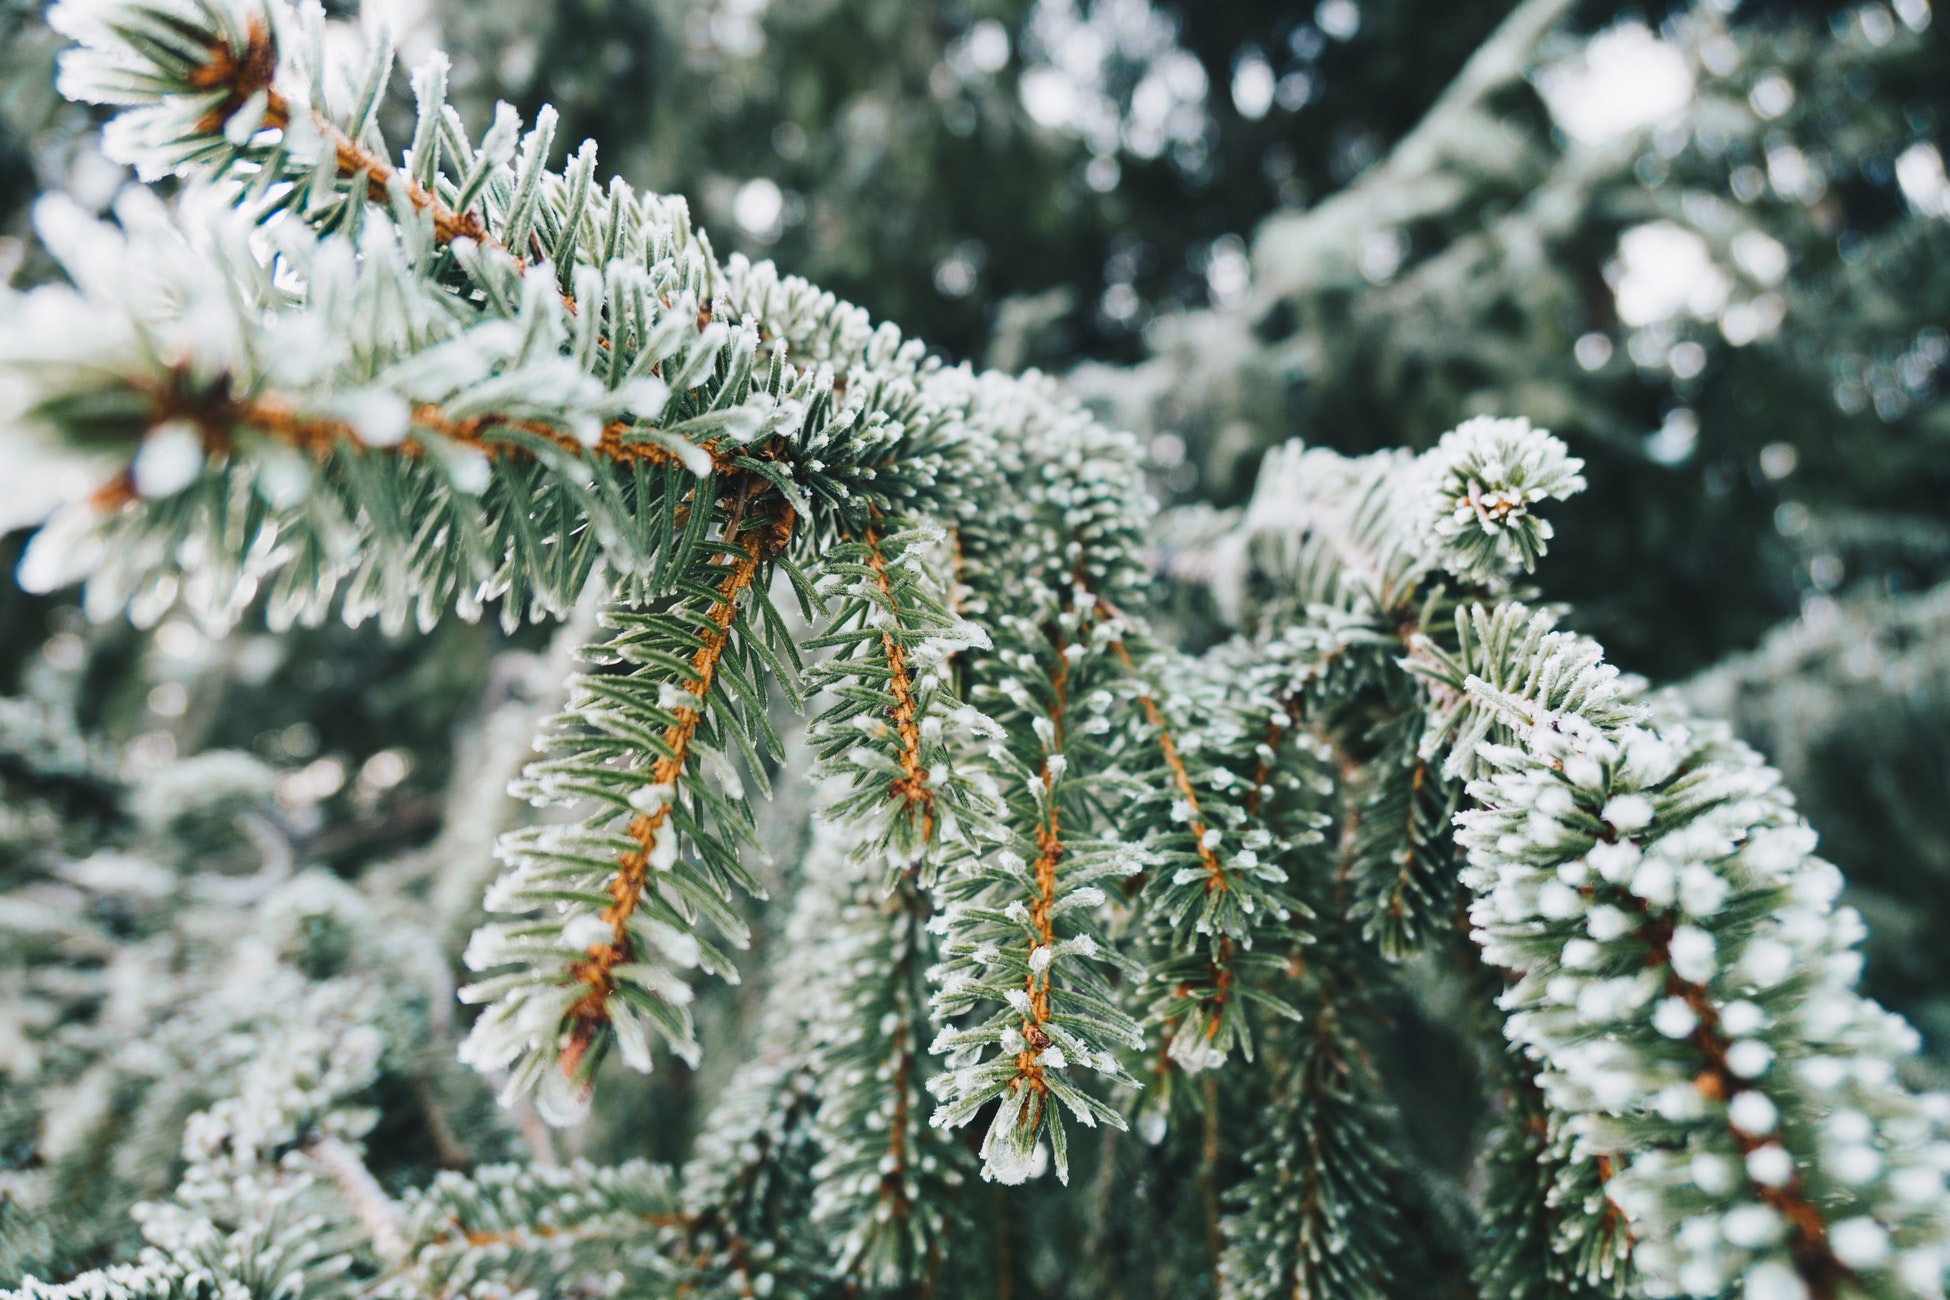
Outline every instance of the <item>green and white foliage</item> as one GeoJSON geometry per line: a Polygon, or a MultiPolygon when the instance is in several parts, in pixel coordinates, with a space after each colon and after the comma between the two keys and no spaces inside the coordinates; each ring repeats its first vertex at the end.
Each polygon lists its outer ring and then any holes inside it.
{"type": "Polygon", "coordinates": [[[799,871],[795,904],[771,970],[758,1056],[738,1070],[714,1108],[683,1178],[688,1217],[680,1260],[699,1284],[764,1294],[884,1293],[937,1285],[962,1225],[958,1191],[974,1173],[967,1151],[927,1125],[927,973],[936,940],[927,932],[928,896],[909,872],[887,890],[878,851],[848,828],[821,815],[799,871]]]}
{"type": "MultiPolygon", "coordinates": [[[[1241,607],[1242,635],[1215,654],[1223,680],[1243,684],[1239,709],[1264,771],[1278,772],[1279,741],[1297,729],[1330,740],[1336,757],[1332,783],[1350,785],[1361,806],[1345,850],[1345,906],[1385,958],[1410,958],[1451,928],[1456,873],[1446,827],[1459,793],[1429,768],[1416,686],[1399,671],[1404,632],[1445,608],[1450,597],[1431,553],[1430,533],[1415,526],[1430,510],[1428,462],[1390,453],[1355,459],[1293,445],[1270,454],[1260,487],[1227,548],[1219,581],[1253,602],[1241,607]]],[[[1245,797],[1255,807],[1270,791],[1245,797]]]]}
{"type": "Polygon", "coordinates": [[[163,861],[33,854],[23,948],[70,941],[121,974],[20,984],[33,1015],[87,1023],[92,1001],[119,1011],[53,1051],[26,1014],[7,1021],[10,1075],[69,1051],[70,1135],[89,1133],[127,1072],[191,1081],[160,1113],[190,1110],[176,1192],[143,1211],[144,1255],[33,1295],[959,1294],[985,1274],[966,1242],[1010,1217],[996,1184],[1120,1165],[1080,1131],[1138,1121],[1154,1169],[1198,1169],[1206,1261],[1228,1295],[1426,1295],[1467,1272],[1500,1295],[1740,1295],[1750,1300],[1939,1296],[1950,1255],[1941,1100],[1898,1081],[1915,1034],[1855,993],[1861,927],[1774,774],[1718,727],[1644,694],[1512,585],[1552,540],[1541,509],[1583,487],[1580,459],[1525,420],[1471,419],[1423,453],[1274,452],[1244,513],[1198,521],[1230,640],[1195,656],[1153,632],[1151,510],[1134,438],[1106,429],[1047,377],[976,374],[771,265],[718,261],[680,201],[598,183],[591,148],[549,170],[554,118],[501,111],[477,144],[445,101],[445,60],[417,69],[411,143],[397,155],[376,126],[391,52],[351,58],[318,9],[269,0],[62,0],[68,92],[119,108],[107,147],[148,175],[182,181],[172,207],[138,191],[107,224],[48,201],[41,225],[72,283],[5,298],[0,373],[8,433],[78,466],[85,485],[40,531],[22,571],[34,586],[88,579],[91,607],[150,623],[179,603],[221,627],[261,606],[274,628],[339,614],[396,631],[498,608],[505,626],[600,605],[603,625],[516,790],[544,813],[510,833],[465,962],[477,974],[462,1057],[494,1082],[532,1161],[443,1152],[450,1174],[381,1181],[361,1152],[423,1030],[452,1017],[438,942],[405,924],[433,872],[402,867],[383,890],[313,872],[202,891],[234,924],[191,934],[197,855],[250,830],[273,781],[252,760],[205,755],[143,785],[58,718],[23,714],[7,744],[9,844],[99,806],[163,861]],[[1466,1262],[1412,1243],[1461,1236],[1393,1098],[1387,1035],[1403,990],[1473,942],[1470,1014],[1500,1105],[1469,1189],[1488,1236],[1466,1262]],[[754,932],[771,956],[754,1057],[730,1075],[685,1166],[558,1164],[524,1097],[557,1126],[581,1120],[610,1051],[641,1073],[664,1051],[694,1066],[729,983],[754,932]],[[755,795],[812,776],[821,803],[806,859],[765,877],[755,795]],[[114,894],[154,953],[128,965],[112,929],[57,905],[114,894]],[[207,973],[215,951],[234,978],[173,981],[119,1004],[106,984],[176,965],[207,973]],[[783,928],[754,906],[769,880],[795,895],[783,928]],[[817,713],[799,746],[776,730],[809,696],[817,713]]]}
{"type": "Polygon", "coordinates": [[[974,1173],[967,1149],[925,1121],[930,1108],[926,1084],[936,1067],[930,1056],[929,981],[938,942],[927,926],[932,902],[913,868],[884,889],[878,844],[849,826],[845,832],[818,831],[807,864],[807,891],[829,891],[840,907],[822,937],[824,961],[832,973],[816,1000],[808,1068],[818,1090],[812,1137],[819,1148],[809,1220],[830,1234],[831,1274],[842,1283],[876,1293],[936,1287],[965,1233],[959,1191],[974,1173]],[[821,837],[843,838],[834,852],[818,842],[821,837]]]}
{"type": "Polygon", "coordinates": [[[1377,737],[1378,751],[1367,763],[1358,784],[1364,799],[1350,862],[1351,914],[1384,957],[1397,961],[1433,946],[1454,915],[1459,891],[1450,822],[1461,794],[1453,784],[1437,780],[1417,747],[1420,738],[1409,719],[1395,724],[1377,737]]]}
{"type": "Polygon", "coordinates": [[[1432,527],[1443,551],[1442,566],[1460,577],[1488,582],[1517,567],[1531,573],[1553,533],[1550,522],[1532,513],[1532,506],[1547,499],[1561,500],[1583,490],[1582,461],[1567,455],[1561,442],[1533,437],[1528,420],[1481,417],[1465,422],[1441,438],[1428,461],[1428,472],[1435,478],[1432,527]]]}
{"type": "Polygon", "coordinates": [[[471,1295],[513,1287],[533,1296],[572,1296],[623,1283],[642,1296],[669,1292],[678,1272],[658,1246],[663,1234],[681,1222],[678,1194],[669,1169],[638,1160],[603,1168],[578,1160],[563,1168],[525,1164],[483,1166],[466,1175],[443,1172],[427,1188],[409,1190],[396,1209],[402,1246],[392,1272],[372,1293],[401,1300],[431,1295],[471,1295]]]}
{"type": "Polygon", "coordinates": [[[1561,633],[1525,639],[1540,690],[1508,695],[1471,676],[1458,683],[1500,714],[1515,743],[1486,743],[1459,839],[1469,853],[1472,915],[1489,959],[1524,976],[1504,997],[1511,1035],[1544,1067],[1539,1079],[1552,1105],[1567,1113],[1581,1150],[1620,1162],[1607,1193],[1641,1237],[1633,1258],[1650,1283],[1680,1293],[1722,1288],[1743,1277],[1749,1294],[1802,1294],[1846,1273],[1872,1294],[1924,1294],[1941,1285],[1946,1199],[1935,1153],[1948,1107],[1939,1097],[1914,1098],[1895,1081],[1895,1061],[1916,1049],[1913,1030],[1858,995],[1860,919],[1835,904],[1840,874],[1812,854],[1814,840],[1768,770],[1723,729],[1653,704],[1621,723],[1616,688],[1553,702],[1552,678],[1591,677],[1589,646],[1561,633]]]}
{"type": "MultiPolygon", "coordinates": [[[[451,596],[466,615],[498,595],[505,615],[559,610],[593,580],[631,602],[603,655],[635,668],[588,678],[531,779],[531,796],[598,804],[580,832],[551,829],[515,837],[493,905],[527,917],[482,931],[472,963],[491,974],[472,994],[493,1001],[468,1050],[485,1069],[512,1067],[511,1095],[549,1078],[549,1113],[572,1117],[612,1040],[637,1069],[648,1068],[651,1031],[690,1054],[685,988],[669,963],[728,967],[688,934],[701,913],[739,942],[728,885],[751,888],[732,841],[749,837],[749,811],[736,774],[708,789],[699,765],[727,771],[733,746],[757,780],[777,750],[763,716],[767,685],[791,682],[797,650],[769,596],[773,567],[790,545],[841,541],[887,511],[964,508],[951,477],[974,405],[1009,403],[1012,390],[943,371],[892,330],[860,331],[857,314],[802,285],[743,267],[732,282],[689,229],[681,203],[593,189],[587,149],[560,175],[545,173],[546,121],[515,156],[508,115],[475,151],[441,107],[438,62],[419,75],[420,126],[405,164],[388,157],[369,112],[389,68],[382,48],[361,72],[359,104],[334,117],[330,68],[280,55],[298,21],[278,5],[131,7],[128,23],[102,25],[95,7],[70,7],[63,21],[90,43],[70,61],[77,92],[143,104],[117,146],[163,167],[257,184],[314,144],[289,124],[309,121],[322,141],[309,182],[256,201],[228,190],[198,201],[221,251],[184,273],[192,288],[219,297],[229,354],[177,365],[182,340],[148,337],[131,318],[133,361],[116,420],[83,419],[70,399],[117,385],[68,353],[85,300],[60,289],[33,296],[33,311],[68,314],[22,334],[13,364],[25,411],[58,433],[119,447],[130,467],[107,526],[149,533],[82,544],[101,514],[100,495],[45,531],[28,571],[56,579],[111,553],[129,579],[101,598],[116,605],[143,582],[170,592],[181,557],[222,551],[239,565],[263,551],[310,616],[321,614],[340,578],[331,554],[354,557],[346,613],[431,618],[451,596]],[[255,359],[308,351],[279,345],[288,327],[313,340],[347,338],[346,370],[313,372],[296,392],[255,359]],[[313,454],[282,517],[256,488],[241,446],[255,435],[288,463],[313,454]],[[209,137],[188,155],[141,145],[158,122],[209,137]],[[297,515],[322,502],[343,527],[336,552],[297,515]],[[774,334],[723,294],[735,282],[786,333],[774,334]],[[241,93],[213,100],[193,83],[213,76],[241,93]],[[786,360],[794,335],[810,343],[807,367],[786,360]],[[178,510],[194,494],[211,494],[208,509],[178,510]],[[258,250],[259,229],[292,245],[258,250]]],[[[182,289],[151,308],[165,334],[206,318],[182,289]]],[[[129,245],[88,272],[156,262],[163,254],[129,245]]],[[[981,792],[941,794],[946,830],[981,792]]],[[[228,601],[250,586],[214,562],[228,601]]],[[[153,239],[180,243],[169,222],[155,220],[153,239]]],[[[1046,393],[1025,390],[1017,405],[1048,405],[1046,393]]]]}
{"type": "Polygon", "coordinates": [[[1234,1211],[1224,1220],[1228,1244],[1221,1262],[1223,1295],[1242,1297],[1325,1295],[1380,1299],[1400,1293],[1398,1273],[1407,1244],[1399,1206],[1403,1174],[1390,1141],[1399,1122],[1382,1101],[1381,1081],[1335,1009],[1315,1017],[1286,1063],[1284,1088],[1263,1120],[1263,1139],[1244,1155],[1251,1174],[1230,1193],[1234,1211]]]}
{"type": "Polygon", "coordinates": [[[946,535],[937,529],[914,529],[882,536],[871,529],[863,541],[832,547],[821,555],[815,591],[828,607],[827,631],[805,643],[808,650],[834,649],[809,676],[835,698],[810,727],[820,776],[837,782],[842,790],[823,811],[825,819],[848,827],[860,843],[854,851],[880,857],[890,886],[905,874],[923,889],[933,884],[942,859],[965,858],[991,835],[999,797],[982,761],[983,744],[997,734],[993,723],[955,697],[950,660],[960,652],[990,648],[980,628],[954,613],[937,574],[949,566],[946,535]]]}
{"type": "Polygon", "coordinates": [[[1010,431],[998,441],[999,479],[1009,491],[997,510],[966,521],[959,533],[965,617],[986,621],[992,648],[967,660],[968,697],[1003,730],[989,753],[1005,804],[1001,846],[941,886],[948,903],[934,924],[943,937],[934,1012],[962,1023],[944,1028],[933,1044],[950,1068],[930,1084],[943,1103],[931,1122],[947,1129],[967,1124],[995,1102],[982,1147],[984,1176],[1006,1183],[1022,1183],[1053,1157],[1059,1179],[1068,1178],[1067,1134],[1057,1103],[1084,1125],[1125,1124],[1119,1112],[1077,1086],[1071,1070],[1086,1069],[1113,1083],[1130,1083],[1118,1053],[1142,1047],[1140,1026],[1123,1008],[1109,977],[1137,973],[1109,943],[1102,921],[1108,892],[1142,868],[1144,848],[1111,814],[1127,799],[1123,766],[1142,739],[1122,640],[1131,630],[1115,607],[1137,587],[1136,534],[1144,506],[1124,440],[1108,434],[1077,410],[1048,409],[1020,398],[986,404],[982,414],[1010,431]]]}
{"type": "MultiPolygon", "coordinates": [[[[399,627],[413,610],[424,627],[450,602],[472,615],[485,597],[513,590],[512,618],[528,604],[560,614],[581,590],[604,544],[635,572],[651,553],[662,478],[646,460],[611,484],[587,482],[597,464],[579,441],[595,442],[613,416],[663,412],[664,384],[644,374],[613,390],[559,353],[570,333],[569,309],[538,274],[481,309],[430,279],[431,234],[410,215],[397,227],[377,208],[358,238],[319,239],[288,219],[262,227],[223,190],[196,191],[170,217],[149,201],[125,200],[120,233],[49,201],[40,223],[78,281],[75,289],[41,288],[10,315],[5,351],[20,418],[126,479],[95,502],[73,506],[44,531],[22,572],[29,585],[56,585],[86,575],[103,608],[127,605],[155,619],[181,594],[206,621],[226,624],[262,585],[274,621],[318,621],[342,588],[344,614],[399,627]],[[105,510],[101,502],[131,493],[146,500],[142,510],[105,510]]],[[[681,455],[709,460],[687,442],[681,455]]]]}

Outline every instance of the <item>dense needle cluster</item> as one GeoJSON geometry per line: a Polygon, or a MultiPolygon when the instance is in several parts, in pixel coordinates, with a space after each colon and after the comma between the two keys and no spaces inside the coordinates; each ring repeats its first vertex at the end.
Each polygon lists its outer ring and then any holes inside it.
{"type": "MultiPolygon", "coordinates": [[[[1404,1118],[1383,1099],[1375,1045],[1404,970],[1449,961],[1502,1093],[1471,1268],[1481,1286],[1790,1300],[1940,1295],[1950,1253],[1943,1103],[1899,1083],[1913,1031],[1855,994],[1860,926],[1773,773],[1716,727],[1640,692],[1512,587],[1552,538],[1537,508],[1585,486],[1563,444],[1520,419],[1470,419],[1426,453],[1347,458],[1294,444],[1268,458],[1252,507],[1224,523],[1214,584],[1238,628],[1202,656],[1175,651],[1149,629],[1148,501],[1133,439],[1106,429],[1048,380],[950,368],[854,307],[765,265],[719,261],[679,201],[598,183],[593,146],[551,171],[552,114],[525,128],[506,105],[477,143],[447,104],[441,57],[414,71],[414,138],[396,156],[375,125],[392,52],[339,63],[321,10],[270,0],[63,0],[67,94],[119,106],[104,147],[182,190],[171,206],[140,192],[101,224],[48,200],[39,225],[73,283],[7,299],[0,354],[11,418],[94,471],[98,487],[46,524],[22,568],[41,587],[86,579],[91,608],[151,620],[180,605],[220,627],[261,606],[274,627],[340,613],[398,629],[498,609],[510,624],[599,602],[600,628],[516,790],[547,813],[503,837],[460,1001],[476,1007],[462,1058],[558,1127],[583,1120],[611,1050],[631,1070],[702,1058],[695,979],[737,979],[763,852],[752,796],[817,775],[813,847],[777,877],[795,895],[754,1057],[727,1085],[688,1166],[488,1163],[399,1196],[365,1171],[361,1097],[413,1029],[389,1021],[377,974],[303,976],[291,954],[263,958],[315,1001],[188,1124],[180,1185],[142,1212],[142,1257],[20,1296],[564,1294],[586,1281],[629,1294],[977,1293],[964,1238],[980,1184],[1071,1178],[1076,1124],[1167,1147],[1230,1108],[1266,1108],[1245,1178],[1209,1196],[1209,1238],[1227,1295],[1384,1296],[1427,1285],[1435,1260],[1402,1251],[1442,1209],[1415,1178],[1404,1118]],[[779,733],[780,704],[815,713],[802,741],[779,733]]],[[[267,917],[336,908],[301,890],[267,917]]]]}

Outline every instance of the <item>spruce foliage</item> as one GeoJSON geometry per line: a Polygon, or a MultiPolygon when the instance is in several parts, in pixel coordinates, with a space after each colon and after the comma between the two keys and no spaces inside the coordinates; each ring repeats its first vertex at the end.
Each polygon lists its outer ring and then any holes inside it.
{"type": "MultiPolygon", "coordinates": [[[[414,131],[397,153],[377,122],[392,50],[345,59],[319,8],[273,0],[61,0],[64,93],[113,108],[103,147],[179,193],[126,199],[110,225],[47,199],[37,221],[71,282],[7,299],[0,361],[15,419],[96,476],[36,537],[21,573],[44,588],[82,580],[90,607],[150,623],[179,608],[220,629],[261,603],[272,628],[372,619],[391,631],[498,613],[506,625],[601,610],[515,790],[537,811],[500,837],[456,1012],[419,927],[365,955],[362,896],[324,872],[262,882],[251,932],[223,943],[137,905],[130,925],[192,969],[249,976],[65,1042],[71,1078],[182,1119],[180,1152],[135,1214],[143,1245],[104,1229],[82,1259],[3,1224],[28,1297],[995,1294],[1014,1272],[971,1247],[1022,1203],[1087,1172],[1115,1216],[1121,1151],[1202,1189],[1209,1284],[1231,1296],[1447,1294],[1471,1275],[1484,1295],[1742,1295],[1758,1300],[1941,1295],[1950,1257],[1945,1098],[1904,1085],[1915,1031],[1856,992],[1863,928],[1776,774],[1720,726],[1627,678],[1522,585],[1554,539],[1544,508],[1583,489],[1582,461],[1525,419],[1466,419],[1427,450],[1352,457],[1292,443],[1270,454],[1249,507],[1210,523],[1233,628],[1203,654],[1181,651],[1153,626],[1150,501],[1134,438],[1106,428],[1052,380],[954,367],[815,286],[713,250],[680,201],[600,181],[592,146],[550,168],[555,116],[500,108],[477,142],[447,99],[443,56],[413,70],[414,131]],[[760,899],[792,915],[771,943],[754,1052],[725,1083],[686,1163],[558,1161],[550,1134],[407,1188],[374,1177],[385,1091],[425,1082],[415,1044],[436,1024],[471,1015],[460,1053],[514,1114],[573,1130],[623,1071],[710,1069],[709,981],[736,982],[760,899]],[[1473,1241],[1455,1191],[1419,1174],[1412,1117],[1387,1097],[1388,1028],[1417,969],[1447,962],[1494,1091],[1473,1241]],[[814,781],[807,852],[778,870],[753,801],[814,781]],[[142,1063],[185,1044],[211,1046],[193,1069],[142,1063]]],[[[35,714],[5,733],[33,792],[196,835],[177,813],[249,800],[264,775],[244,761],[191,774],[196,795],[143,795],[63,717],[35,714]]],[[[88,893],[165,894],[139,864],[106,862],[70,883],[88,893]]],[[[28,991],[50,1006],[113,996],[49,978],[28,991]]],[[[86,924],[35,914],[46,941],[101,942],[86,924]]],[[[134,1136],[104,1122],[93,1147],[118,1159],[134,1136]]]]}

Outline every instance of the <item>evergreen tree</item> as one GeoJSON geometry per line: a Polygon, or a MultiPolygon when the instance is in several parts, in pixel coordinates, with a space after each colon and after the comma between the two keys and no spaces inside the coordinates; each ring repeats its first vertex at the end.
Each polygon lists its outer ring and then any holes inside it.
{"type": "MultiPolygon", "coordinates": [[[[1414,7],[1333,0],[1255,33],[1122,2],[971,13],[861,1],[823,15],[658,5],[564,6],[510,45],[503,16],[443,6],[397,33],[416,58],[398,100],[391,32],[281,0],[59,0],[61,94],[106,109],[99,154],[139,174],[101,218],[78,182],[33,203],[37,287],[0,300],[0,418],[27,539],[7,603],[50,629],[10,633],[0,735],[6,1010],[0,1013],[0,1281],[24,1297],[671,1295],[1941,1296],[1950,1266],[1949,1103],[1910,1023],[1862,994],[1864,924],[1778,773],[1705,708],[1730,715],[1820,790],[1823,749],[1934,742],[1933,598],[1829,597],[1849,572],[1929,581],[1934,489],[1932,284],[1950,195],[1935,145],[1927,3],[1809,14],[1715,4],[1582,32],[1561,0],[1458,9],[1404,49],[1415,96],[1358,81],[1336,110],[1371,133],[1240,178],[1266,127],[1345,74],[1328,49],[1394,38],[1414,7]],[[721,258],[682,200],[607,174],[528,90],[560,85],[572,123],[623,133],[627,107],[592,91],[639,60],[676,73],[636,146],[683,183],[770,144],[843,234],[794,245],[776,182],[729,199],[740,229],[898,310],[922,283],[963,351],[978,298],[900,221],[876,228],[848,207],[923,161],[1031,159],[1024,185],[1108,196],[1066,236],[1085,247],[1164,174],[1220,209],[1343,190],[1204,255],[1213,309],[1158,317],[1151,360],[1054,377],[953,364],[846,299],[739,251],[721,258]],[[1592,630],[1665,677],[1715,658],[1785,608],[1794,573],[1812,585],[1799,625],[1675,691],[1619,671],[1592,630]],[[1731,559],[1691,587],[1647,547],[1724,500],[1731,559]],[[1643,80],[1623,122],[1579,116],[1620,57],[1643,80]],[[902,51],[860,90],[856,47],[823,44],[850,25],[902,51]],[[1680,301],[1643,275],[1674,262],[1697,277],[1680,301]],[[898,153],[885,175],[842,166],[857,148],[898,153]],[[523,83],[522,107],[478,103],[492,80],[523,83]],[[1692,642],[1659,639],[1725,590],[1692,642]],[[1849,473],[1778,502],[1827,457],[1849,473]],[[667,107],[708,84],[716,118],[667,107]]],[[[1893,830],[1826,790],[1854,843],[1930,856],[1927,781],[1883,795],[1893,830]]],[[[1113,353],[1139,269],[1116,252],[1090,331],[1113,353]]],[[[996,241],[997,283],[1098,288],[1095,269],[1043,272],[996,241]]],[[[1051,309],[1000,303],[994,351],[1023,360],[1051,309]]],[[[1939,983],[1923,956],[1891,987],[1935,1029],[1939,983]]],[[[81,118],[41,96],[19,111],[71,142],[81,118]]]]}

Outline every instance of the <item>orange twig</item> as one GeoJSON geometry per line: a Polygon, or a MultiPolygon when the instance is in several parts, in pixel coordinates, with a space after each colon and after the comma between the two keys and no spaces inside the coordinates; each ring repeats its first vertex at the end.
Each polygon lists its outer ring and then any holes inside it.
{"type": "MultiPolygon", "coordinates": [[[[190,74],[190,83],[200,89],[225,92],[225,98],[197,121],[198,132],[218,134],[252,97],[261,92],[265,98],[262,126],[273,129],[287,128],[291,120],[291,102],[274,87],[278,56],[275,37],[260,16],[249,19],[245,49],[240,56],[221,41],[211,46],[208,60],[190,74]]],[[[364,179],[368,199],[384,203],[397,170],[390,162],[360,145],[318,109],[310,111],[311,122],[333,149],[338,175],[350,179],[364,179]]],[[[408,178],[404,190],[413,207],[431,216],[437,241],[444,243],[463,237],[500,250],[525,268],[525,261],[487,235],[478,215],[455,212],[435,194],[408,178]]]]}
{"type": "MultiPolygon", "coordinates": [[[[905,661],[905,650],[892,628],[882,628],[881,641],[889,669],[889,689],[894,701],[887,711],[894,722],[901,740],[901,776],[891,783],[891,792],[902,798],[910,815],[919,810],[923,842],[932,841],[935,826],[934,795],[920,757],[920,735],[911,677],[905,661]]],[[[894,615],[891,585],[875,530],[869,525],[864,537],[868,562],[890,615],[894,615]]]]}
{"type": "MultiPolygon", "coordinates": [[[[599,915],[611,928],[610,940],[592,945],[588,957],[571,964],[571,974],[588,988],[567,1014],[574,1024],[559,1061],[563,1073],[571,1076],[609,1018],[607,999],[616,989],[614,967],[630,960],[634,949],[627,929],[647,880],[650,855],[669,816],[669,802],[652,813],[640,813],[631,820],[626,832],[636,846],[620,855],[609,890],[611,901],[599,915]]],[[[751,499],[748,491],[734,499],[722,532],[741,548],[741,554],[729,564],[707,616],[711,629],[690,660],[692,681],[684,688],[692,702],[672,711],[675,719],[661,737],[668,753],[659,756],[648,771],[645,786],[669,786],[671,799],[688,758],[719,663],[730,642],[730,631],[741,598],[750,587],[768,547],[790,534],[791,516],[788,509],[780,524],[746,541],[738,537],[751,499]]]]}

